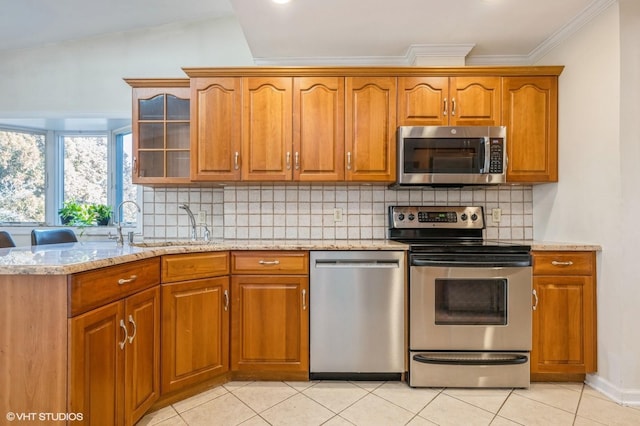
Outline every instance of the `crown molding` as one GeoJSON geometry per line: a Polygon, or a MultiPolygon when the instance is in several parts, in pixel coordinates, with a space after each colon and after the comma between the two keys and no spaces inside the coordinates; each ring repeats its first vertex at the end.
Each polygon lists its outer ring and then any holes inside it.
{"type": "Polygon", "coordinates": [[[269,66],[290,66],[294,65],[305,66],[352,66],[381,65],[402,66],[421,65],[416,63],[422,60],[433,62],[441,59],[445,64],[458,58],[465,65],[531,65],[537,62],[550,51],[619,0],[594,0],[591,4],[548,38],[526,55],[468,55],[475,45],[471,43],[467,44],[411,44],[404,56],[369,56],[347,57],[259,57],[253,59],[256,65],[269,66]]]}
{"type": "Polygon", "coordinates": [[[530,64],[536,63],[539,60],[562,42],[567,39],[592,20],[603,12],[619,0],[594,0],[591,4],[564,26],[558,30],[529,53],[530,64]]]}

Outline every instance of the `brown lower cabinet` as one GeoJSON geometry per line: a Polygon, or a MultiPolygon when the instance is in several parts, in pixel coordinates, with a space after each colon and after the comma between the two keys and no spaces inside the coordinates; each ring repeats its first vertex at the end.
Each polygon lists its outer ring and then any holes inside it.
{"type": "Polygon", "coordinates": [[[596,306],[596,265],[594,252],[566,252],[538,251],[533,253],[533,286],[535,294],[533,317],[533,340],[531,356],[531,380],[536,381],[567,381],[583,380],[586,373],[591,373],[597,371],[596,306]]]}
{"type": "Polygon", "coordinates": [[[238,378],[293,380],[307,380],[309,363],[308,258],[308,252],[295,251],[287,252],[261,251],[231,252],[232,291],[231,356],[231,366],[233,377],[238,378]]]}
{"type": "Polygon", "coordinates": [[[68,319],[69,341],[69,393],[68,412],[82,414],[84,424],[131,425],[140,419],[160,396],[159,348],[160,336],[160,270],[158,259],[148,259],[76,274],[69,277],[70,299],[69,312],[77,314],[68,319]]]}
{"type": "Polygon", "coordinates": [[[71,319],[70,324],[71,341],[70,346],[70,363],[73,367],[70,371],[70,412],[82,414],[87,424],[131,425],[138,421],[159,397],[159,356],[157,348],[160,340],[160,292],[158,286],[140,292],[121,301],[111,303],[71,319]]]}
{"type": "Polygon", "coordinates": [[[162,256],[162,342],[161,346],[162,362],[162,395],[178,392],[226,373],[229,369],[229,316],[230,312],[228,264],[228,252],[209,252],[203,253],[181,254],[162,256]]]}

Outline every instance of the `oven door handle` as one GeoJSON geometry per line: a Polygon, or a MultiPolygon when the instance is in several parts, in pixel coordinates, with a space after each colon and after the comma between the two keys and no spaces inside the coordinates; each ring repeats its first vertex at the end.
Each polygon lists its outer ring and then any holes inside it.
{"type": "Polygon", "coordinates": [[[509,261],[499,260],[500,261],[492,260],[463,260],[459,261],[451,260],[433,260],[411,259],[411,266],[421,266],[444,267],[527,267],[531,266],[530,259],[514,260],[509,261]]]}
{"type": "Polygon", "coordinates": [[[464,354],[462,357],[458,354],[437,353],[439,354],[417,354],[412,357],[414,361],[427,364],[456,365],[506,365],[523,364],[528,361],[528,356],[523,354],[499,354],[495,353],[489,354],[480,354],[476,356],[464,354]]]}

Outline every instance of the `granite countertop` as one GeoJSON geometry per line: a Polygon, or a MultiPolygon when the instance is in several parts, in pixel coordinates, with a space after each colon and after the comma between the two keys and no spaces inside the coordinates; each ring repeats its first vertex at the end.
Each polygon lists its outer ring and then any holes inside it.
{"type": "MultiPolygon", "coordinates": [[[[387,240],[225,240],[208,242],[198,241],[148,241],[118,247],[114,241],[96,241],[0,249],[0,274],[5,275],[51,275],[70,274],[157,256],[167,254],[213,251],[240,250],[407,250],[409,245],[387,240]]],[[[532,250],[561,251],[601,251],[600,245],[534,241],[519,241],[517,242],[531,245],[532,250]]]]}
{"type": "Polygon", "coordinates": [[[385,240],[226,240],[222,241],[148,241],[118,247],[114,241],[96,241],[19,247],[0,250],[0,275],[49,275],[70,274],[157,256],[167,254],[213,251],[240,250],[406,250],[409,246],[397,242],[385,240]]]}

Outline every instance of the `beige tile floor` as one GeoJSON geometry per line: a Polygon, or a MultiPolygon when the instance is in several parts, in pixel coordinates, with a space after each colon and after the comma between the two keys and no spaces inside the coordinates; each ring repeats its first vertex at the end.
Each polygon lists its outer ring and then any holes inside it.
{"type": "Polygon", "coordinates": [[[411,388],[401,382],[372,382],[316,381],[312,382],[230,382],[147,415],[137,425],[145,425],[240,425],[247,426],[270,425],[382,426],[401,425],[419,426],[426,425],[494,425],[498,426],[517,425],[573,425],[580,426],[603,425],[640,425],[640,408],[620,406],[583,383],[533,383],[529,389],[455,389],[411,388]]]}

